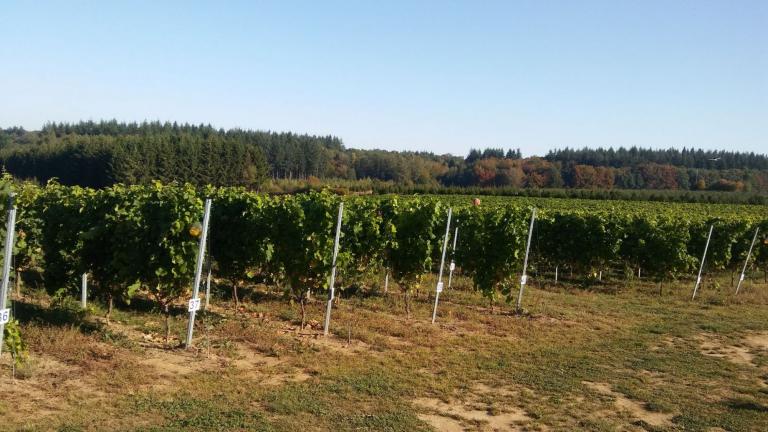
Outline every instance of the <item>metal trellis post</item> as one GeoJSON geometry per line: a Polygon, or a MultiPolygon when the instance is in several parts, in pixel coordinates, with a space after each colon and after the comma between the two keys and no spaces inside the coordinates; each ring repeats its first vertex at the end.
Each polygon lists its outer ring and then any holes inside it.
{"type": "Polygon", "coordinates": [[[87,306],[87,295],[88,279],[88,275],[87,273],[83,273],[81,277],[81,308],[86,310],[87,306]]]}
{"type": "Polygon", "coordinates": [[[697,277],[694,289],[692,296],[692,300],[695,299],[697,292],[701,282],[701,277],[704,266],[707,253],[713,231],[714,225],[711,225],[707,239],[702,259],[700,264],[700,268],[697,277]]]}
{"type": "Polygon", "coordinates": [[[519,313],[521,310],[522,298],[525,286],[527,282],[527,273],[526,275],[528,261],[533,229],[537,210],[533,207],[529,229],[523,268],[522,275],[520,281],[520,287],[517,300],[516,309],[519,313]]]}
{"type": "Polygon", "coordinates": [[[449,275],[448,284],[447,288],[450,289],[451,288],[452,278],[452,274],[455,268],[455,254],[458,235],[458,226],[457,228],[456,226],[453,240],[451,260],[449,267],[449,275]]]}
{"type": "Polygon", "coordinates": [[[442,250],[442,256],[439,271],[438,281],[436,286],[436,290],[435,301],[433,309],[432,320],[433,325],[436,319],[436,314],[439,298],[439,296],[443,289],[443,285],[442,278],[443,270],[445,259],[446,251],[450,233],[450,225],[452,213],[452,208],[449,208],[446,226],[446,230],[442,250]]]}
{"type": "Polygon", "coordinates": [[[211,208],[212,201],[209,197],[205,203],[202,231],[199,246],[195,270],[195,275],[193,283],[193,295],[188,305],[189,317],[185,347],[189,348],[192,342],[194,325],[196,313],[200,308],[199,290],[203,265],[205,257],[206,245],[211,208]]]}
{"type": "Polygon", "coordinates": [[[342,226],[343,208],[343,202],[339,204],[338,215],[333,252],[331,275],[330,276],[329,291],[324,322],[324,329],[323,333],[325,337],[328,334],[332,308],[335,292],[335,280],[337,265],[337,259],[339,247],[341,224],[342,226]]]}
{"type": "Polygon", "coordinates": [[[10,319],[10,309],[6,307],[8,295],[9,280],[11,265],[11,257],[13,253],[13,247],[15,239],[15,222],[16,218],[15,193],[12,192],[9,194],[8,213],[5,244],[3,259],[2,283],[0,286],[0,353],[2,353],[4,330],[5,325],[10,319]]]}
{"type": "Polygon", "coordinates": [[[759,226],[755,231],[746,259],[736,288],[736,294],[739,294],[740,287],[745,278],[745,274],[751,254],[759,232],[759,226]]]}

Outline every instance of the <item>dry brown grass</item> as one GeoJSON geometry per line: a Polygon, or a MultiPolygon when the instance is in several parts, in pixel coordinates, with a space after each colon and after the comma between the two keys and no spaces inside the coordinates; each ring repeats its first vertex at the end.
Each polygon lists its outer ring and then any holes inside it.
{"type": "MultiPolygon", "coordinates": [[[[768,344],[763,343],[768,330],[768,287],[752,286],[736,299],[729,295],[726,287],[705,289],[699,302],[688,301],[687,283],[672,287],[661,298],[650,284],[641,284],[609,293],[561,286],[545,290],[534,288],[525,296],[529,315],[513,316],[510,305],[496,305],[492,314],[487,301],[470,291],[458,289],[447,292],[440,305],[437,325],[429,324],[432,302],[425,292],[414,304],[413,318],[405,319],[399,295],[346,298],[333,307],[332,335],[323,339],[320,328],[298,330],[296,307],[268,295],[259,303],[246,302],[237,310],[233,304],[216,300],[210,314],[200,316],[194,351],[164,347],[156,314],[131,309],[116,311],[114,323],[106,327],[93,317],[78,325],[29,322],[22,327],[30,349],[30,363],[15,382],[4,372],[0,386],[11,389],[0,395],[0,416],[12,430],[70,430],[212,431],[217,430],[429,430],[430,425],[446,425],[464,430],[705,430],[713,426],[733,431],[768,430],[768,344]],[[734,362],[727,356],[729,347],[743,351],[751,362],[734,362]],[[714,346],[702,348],[701,334],[714,346]]],[[[321,322],[324,305],[322,297],[309,304],[309,318],[321,322]]],[[[183,330],[183,317],[173,320],[176,338],[183,330]]]]}

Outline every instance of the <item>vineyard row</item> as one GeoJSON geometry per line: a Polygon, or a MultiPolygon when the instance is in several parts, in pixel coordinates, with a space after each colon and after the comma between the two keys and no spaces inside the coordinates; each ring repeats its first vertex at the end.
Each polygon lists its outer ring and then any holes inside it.
{"type": "MultiPolygon", "coordinates": [[[[53,294],[77,294],[82,274],[88,273],[92,292],[111,304],[115,298],[127,299],[140,292],[152,297],[167,315],[173,303],[190,296],[198,249],[205,196],[213,200],[208,247],[209,262],[216,277],[230,282],[236,297],[238,287],[249,281],[265,281],[285,289],[304,310],[308,293],[327,290],[333,263],[333,249],[339,202],[345,202],[336,269],[345,286],[363,284],[369,275],[387,273],[404,291],[406,310],[410,311],[409,294],[440,261],[448,208],[438,197],[344,197],[325,192],[283,196],[268,196],[236,188],[198,189],[190,185],[115,186],[99,190],[50,184],[43,187],[27,184],[14,184],[5,179],[3,205],[12,189],[16,192],[17,221],[12,263],[18,285],[22,271],[41,271],[46,288],[53,294]]],[[[768,266],[768,215],[763,207],[706,217],[689,210],[668,208],[654,212],[645,207],[636,212],[607,203],[603,210],[573,200],[569,206],[540,206],[531,240],[531,268],[569,267],[572,272],[589,277],[610,266],[625,268],[629,274],[642,268],[643,274],[660,282],[696,272],[710,227],[714,227],[706,262],[707,270],[735,270],[744,262],[756,229],[761,233],[752,252],[752,265],[768,266]]],[[[457,247],[448,254],[484,295],[510,298],[517,292],[532,210],[528,202],[511,200],[475,205],[468,199],[452,203],[453,219],[449,235],[458,232],[457,247]]]]}

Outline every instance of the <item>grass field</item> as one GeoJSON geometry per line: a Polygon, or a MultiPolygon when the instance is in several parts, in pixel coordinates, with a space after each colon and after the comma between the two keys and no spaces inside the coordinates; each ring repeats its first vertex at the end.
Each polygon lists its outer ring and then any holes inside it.
{"type": "MultiPolygon", "coordinates": [[[[768,287],[759,278],[735,299],[727,280],[705,286],[700,299],[690,302],[690,283],[666,287],[661,297],[655,285],[614,281],[586,290],[569,285],[543,286],[534,280],[525,298],[526,316],[514,316],[509,305],[499,304],[491,311],[487,300],[469,290],[468,281],[458,277],[456,288],[443,293],[436,325],[429,324],[432,302],[425,282],[410,320],[404,318],[402,300],[396,286],[387,294],[374,290],[341,299],[333,312],[332,335],[323,339],[317,322],[322,321],[323,299],[315,299],[309,312],[316,328],[298,330],[299,309],[266,286],[249,287],[240,308],[220,298],[198,319],[195,349],[165,348],[162,317],[149,302],[140,299],[118,309],[108,325],[98,304],[86,315],[67,301],[53,305],[45,294],[30,291],[14,303],[31,354],[12,380],[10,359],[4,355],[0,380],[0,429],[32,431],[322,431],[429,431],[681,430],[720,431],[768,431],[768,287]]],[[[178,346],[186,326],[186,314],[180,306],[173,324],[173,346],[178,346]]]]}

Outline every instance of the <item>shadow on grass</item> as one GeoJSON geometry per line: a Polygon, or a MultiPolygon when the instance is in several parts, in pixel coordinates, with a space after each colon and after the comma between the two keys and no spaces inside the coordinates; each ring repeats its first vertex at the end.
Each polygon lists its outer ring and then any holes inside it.
{"type": "MultiPolygon", "coordinates": [[[[241,302],[257,303],[271,301],[279,301],[286,300],[285,296],[282,292],[268,289],[262,284],[246,284],[238,287],[238,296],[241,302]]],[[[233,288],[231,284],[226,283],[222,284],[212,284],[211,290],[212,298],[227,301],[234,301],[233,288]]]]}
{"type": "MultiPolygon", "coordinates": [[[[162,310],[159,304],[152,299],[142,294],[130,299],[130,302],[115,300],[114,308],[123,312],[145,314],[162,314],[162,310]]],[[[169,309],[171,317],[176,317],[183,316],[188,314],[188,310],[185,306],[177,305],[172,305],[169,309]]]]}
{"type": "Polygon", "coordinates": [[[23,324],[34,322],[60,327],[67,326],[77,326],[83,331],[87,333],[98,331],[101,326],[97,323],[91,322],[86,320],[86,312],[76,307],[67,305],[46,307],[36,304],[23,301],[14,301],[14,316],[23,324]]]}
{"type": "Polygon", "coordinates": [[[364,299],[377,297],[381,297],[384,295],[383,292],[376,288],[368,287],[362,285],[356,284],[352,284],[341,288],[339,295],[343,298],[355,298],[364,299]]]}
{"type": "MultiPolygon", "coordinates": [[[[282,301],[286,299],[286,297],[283,292],[269,291],[263,291],[255,289],[255,287],[241,287],[238,291],[241,300],[249,301],[253,303],[256,303],[272,301],[282,301]]],[[[228,298],[232,298],[231,287],[230,287],[227,294],[228,298]]]]}
{"type": "MultiPolygon", "coordinates": [[[[290,300],[290,296],[285,292],[278,289],[269,289],[263,284],[260,283],[256,284],[248,284],[238,287],[238,296],[241,302],[259,303],[266,302],[285,301],[290,300]]],[[[363,299],[384,296],[380,290],[356,284],[352,284],[348,286],[341,286],[337,287],[337,296],[344,298],[356,298],[363,299]]],[[[213,284],[211,288],[212,298],[228,301],[234,301],[233,292],[233,288],[231,284],[223,283],[225,284],[213,284]]],[[[326,293],[322,293],[319,298],[325,298],[326,293]]]]}
{"type": "Polygon", "coordinates": [[[145,313],[156,313],[160,312],[158,304],[147,297],[141,296],[138,296],[131,298],[129,303],[127,302],[116,300],[115,303],[115,307],[121,311],[145,313]]]}
{"type": "Polygon", "coordinates": [[[726,402],[726,406],[734,410],[741,410],[759,412],[763,413],[768,412],[768,407],[753,401],[740,400],[736,399],[733,399],[726,402]]]}

